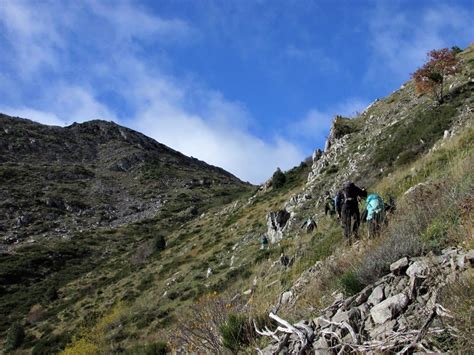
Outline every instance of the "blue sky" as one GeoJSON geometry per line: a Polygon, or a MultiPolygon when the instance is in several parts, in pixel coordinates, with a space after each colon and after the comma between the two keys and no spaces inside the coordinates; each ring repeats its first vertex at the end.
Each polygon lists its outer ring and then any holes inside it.
{"type": "Polygon", "coordinates": [[[140,131],[177,150],[227,169],[241,178],[256,183],[263,182],[278,167],[286,169],[296,165],[318,147],[323,147],[334,114],[352,115],[362,110],[376,99],[396,90],[425,59],[427,50],[456,45],[464,48],[474,40],[474,0],[444,1],[283,0],[169,1],[95,1],[46,1],[0,0],[0,112],[32,119],[46,124],[63,125],[100,118],[113,121],[140,131]]]}

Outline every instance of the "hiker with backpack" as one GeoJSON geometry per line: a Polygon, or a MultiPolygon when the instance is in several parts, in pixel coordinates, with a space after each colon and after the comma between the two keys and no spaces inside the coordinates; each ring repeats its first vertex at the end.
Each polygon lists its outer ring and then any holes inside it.
{"type": "Polygon", "coordinates": [[[325,215],[327,216],[329,212],[329,214],[330,216],[334,216],[336,213],[336,206],[335,201],[331,196],[329,191],[326,191],[325,196],[325,215]]]}
{"type": "Polygon", "coordinates": [[[368,225],[368,233],[369,237],[374,237],[378,235],[380,231],[381,224],[385,221],[385,206],[383,200],[377,193],[372,193],[368,195],[366,202],[366,208],[363,215],[362,219],[367,221],[368,225]]]}
{"type": "Polygon", "coordinates": [[[357,186],[352,181],[348,181],[343,184],[342,189],[338,192],[336,202],[336,209],[344,228],[344,236],[350,241],[352,235],[358,239],[358,231],[360,224],[360,214],[358,204],[358,198],[364,198],[368,196],[366,190],[357,186]]]}

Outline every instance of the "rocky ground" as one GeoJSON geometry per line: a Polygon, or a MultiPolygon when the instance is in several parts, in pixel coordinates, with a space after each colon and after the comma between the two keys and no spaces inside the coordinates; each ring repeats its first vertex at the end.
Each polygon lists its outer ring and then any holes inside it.
{"type": "Polygon", "coordinates": [[[441,290],[458,279],[472,274],[474,265],[474,250],[464,251],[453,247],[442,251],[441,255],[412,258],[405,257],[390,265],[391,272],[353,296],[345,298],[340,294],[331,306],[322,311],[320,315],[310,320],[304,320],[292,325],[273,313],[269,314],[280,326],[275,330],[259,330],[260,334],[274,338],[273,343],[259,352],[266,354],[293,353],[319,353],[368,352],[372,353],[417,351],[428,352],[441,352],[436,346],[436,337],[440,335],[456,337],[456,329],[447,326],[443,321],[443,317],[450,317],[449,311],[439,304],[438,297],[441,290]]]}

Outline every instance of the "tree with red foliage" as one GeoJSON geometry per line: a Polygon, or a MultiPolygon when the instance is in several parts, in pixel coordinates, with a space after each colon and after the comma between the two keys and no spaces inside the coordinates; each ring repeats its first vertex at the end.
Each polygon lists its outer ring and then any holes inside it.
{"type": "Polygon", "coordinates": [[[456,57],[456,52],[447,48],[445,48],[438,50],[433,50],[428,53],[429,61],[411,75],[415,82],[417,92],[422,93],[431,93],[440,105],[444,99],[443,85],[444,87],[445,78],[450,75],[453,75],[459,72],[458,60],[456,57]]]}

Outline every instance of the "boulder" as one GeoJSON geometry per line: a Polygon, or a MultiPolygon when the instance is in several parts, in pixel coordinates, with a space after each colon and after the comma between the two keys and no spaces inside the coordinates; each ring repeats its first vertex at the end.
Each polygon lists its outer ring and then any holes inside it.
{"type": "Polygon", "coordinates": [[[376,324],[382,324],[387,321],[392,319],[402,312],[404,308],[408,305],[409,299],[405,294],[401,293],[387,299],[376,305],[371,309],[370,313],[373,320],[376,324]]]}
{"type": "Polygon", "coordinates": [[[291,291],[287,291],[283,293],[281,297],[281,304],[286,304],[290,302],[292,298],[293,294],[291,291]]]}
{"type": "Polygon", "coordinates": [[[419,260],[414,262],[410,265],[406,271],[406,274],[412,278],[423,278],[427,276],[429,272],[429,266],[425,261],[419,260]]]}
{"type": "Polygon", "coordinates": [[[390,265],[390,271],[395,275],[402,275],[408,267],[409,263],[409,261],[407,257],[402,258],[390,265]]]}
{"type": "Polygon", "coordinates": [[[380,303],[385,297],[384,293],[384,289],[383,285],[379,285],[373,290],[368,299],[367,302],[370,305],[376,305],[380,303]]]}
{"type": "Polygon", "coordinates": [[[287,223],[290,218],[290,213],[284,209],[282,210],[269,212],[267,216],[267,235],[271,243],[275,243],[279,241],[283,238],[283,232],[285,227],[287,223]]]}

